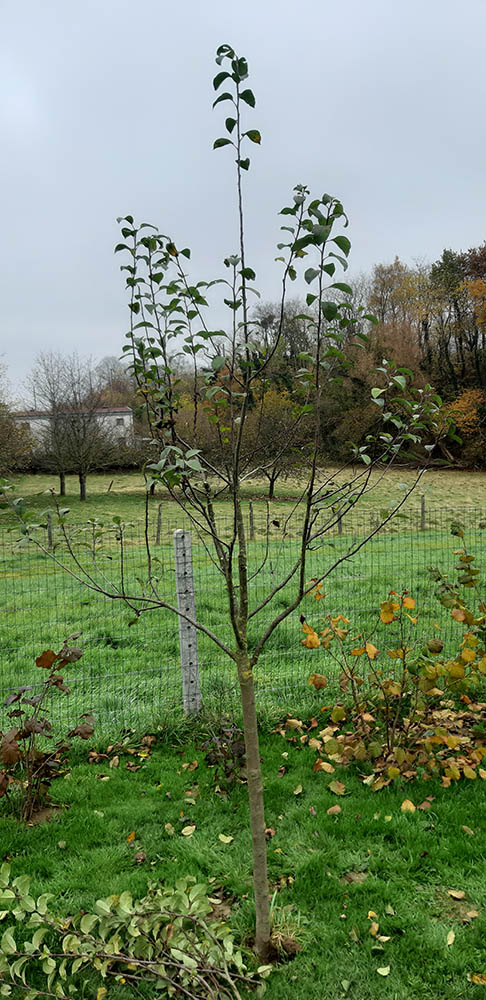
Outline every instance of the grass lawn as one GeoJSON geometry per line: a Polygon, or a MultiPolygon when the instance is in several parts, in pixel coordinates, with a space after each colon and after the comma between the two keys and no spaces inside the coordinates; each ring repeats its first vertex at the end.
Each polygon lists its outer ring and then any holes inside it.
{"type": "MultiPolygon", "coordinates": [[[[334,775],[346,784],[346,795],[338,798],[328,791],[330,776],[312,771],[313,751],[286,743],[277,735],[264,734],[262,743],[267,825],[276,831],[269,844],[270,876],[277,908],[292,905],[291,919],[299,925],[303,949],[293,961],[278,968],[268,980],[267,1000],[325,1000],[345,997],[349,1000],[453,1000],[482,998],[485,988],[468,982],[467,974],[486,972],[485,784],[465,781],[446,790],[431,781],[384,789],[376,795],[363,787],[356,772],[340,770],[334,775]],[[428,812],[402,813],[400,807],[406,797],[420,804],[428,796],[435,796],[428,812]],[[450,889],[466,893],[457,901],[447,894],[450,889]],[[339,803],[340,815],[327,815],[328,808],[339,803]],[[380,925],[376,936],[370,934],[373,919],[380,925]],[[385,978],[375,970],[391,966],[385,978]],[[277,775],[283,763],[287,769],[282,778],[277,775]],[[378,934],[390,939],[380,944],[378,934]],[[456,937],[447,944],[451,930],[456,937]]],[[[104,763],[87,765],[85,748],[74,764],[70,776],[53,784],[54,798],[67,805],[49,823],[28,829],[19,825],[0,808],[0,860],[10,860],[13,875],[32,874],[35,892],[52,891],[63,914],[90,907],[97,898],[127,889],[137,896],[143,895],[149,880],[173,884],[180,875],[191,874],[211,882],[212,892],[222,885],[231,909],[230,921],[244,939],[251,931],[252,917],[247,795],[245,785],[234,786],[227,798],[220,796],[201,752],[189,742],[183,747],[158,746],[137,773],[126,770],[123,756],[117,770],[104,763]],[[197,828],[191,838],[182,836],[180,831],[188,822],[197,828]],[[229,845],[219,842],[218,833],[235,837],[229,845]],[[191,772],[182,766],[196,759],[199,767],[191,772]],[[172,823],[176,833],[171,837],[163,827],[172,823]],[[142,850],[147,858],[139,863],[134,856],[142,850]]]]}
{"type": "MultiPolygon", "coordinates": [[[[66,476],[67,495],[61,504],[70,507],[72,519],[85,521],[93,517],[107,518],[119,513],[123,518],[142,521],[144,514],[143,508],[145,492],[140,472],[109,472],[92,474],[88,479],[88,497],[85,503],[79,502],[77,478],[73,476],[66,476]]],[[[420,508],[420,494],[425,496],[427,506],[431,508],[461,508],[465,506],[480,507],[486,505],[486,472],[434,469],[424,473],[416,492],[407,502],[406,510],[417,514],[420,508]]],[[[403,496],[405,486],[410,487],[415,479],[416,471],[406,468],[391,468],[384,477],[379,471],[372,474],[372,488],[362,500],[360,510],[373,512],[398,503],[403,496]]],[[[12,479],[19,495],[29,497],[33,509],[44,509],[48,502],[44,491],[59,489],[56,475],[19,475],[12,479]]],[[[298,497],[304,482],[294,476],[284,480],[279,480],[276,485],[276,496],[271,505],[272,516],[285,515],[289,498],[298,497]]],[[[244,489],[243,496],[247,499],[261,499],[267,496],[268,484],[265,479],[252,479],[244,489]]],[[[171,520],[178,509],[158,489],[151,503],[155,508],[162,500],[164,513],[171,520]]],[[[334,476],[338,483],[342,478],[332,466],[324,470],[328,477],[334,476]]],[[[224,504],[218,504],[218,509],[224,512],[224,504]]]]}

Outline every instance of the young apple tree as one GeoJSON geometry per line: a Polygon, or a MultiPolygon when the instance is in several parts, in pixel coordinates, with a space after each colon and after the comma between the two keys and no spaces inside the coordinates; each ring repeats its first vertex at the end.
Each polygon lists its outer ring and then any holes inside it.
{"type": "Polygon", "coordinates": [[[115,249],[126,257],[122,266],[129,296],[130,328],[126,347],[155,439],[156,460],[146,466],[147,492],[155,481],[163,486],[189,519],[218,568],[223,583],[232,638],[230,642],[201,621],[195,621],[160,596],[147,534],[147,582],[139,594],[113,586],[77,562],[74,575],[105,595],[126,601],[138,616],[156,608],[170,609],[208,636],[233,663],[238,677],[245,739],[256,915],[255,948],[261,959],[268,955],[271,937],[263,791],[253,673],[263,650],[279,625],[297,610],[304,596],[368,540],[356,542],[339,558],[323,554],[319,580],[307,580],[307,557],[371,487],[371,474],[378,466],[379,476],[403,449],[414,449],[426,432],[429,452],[434,446],[434,422],[440,402],[429,387],[416,391],[410,383],[411,372],[383,362],[377,372],[377,385],[372,391],[377,417],[374,432],[350,452],[349,463],[331,477],[320,474],[319,457],[322,444],[320,417],[324,400],[350,364],[345,349],[364,340],[363,322],[373,322],[373,317],[353,314],[349,286],[337,278],[339,269],[347,269],[350,241],[343,231],[349,224],[340,200],[327,194],[315,198],[304,184],[296,185],[290,204],[281,209],[283,237],[278,249],[281,283],[278,325],[273,341],[265,347],[258,333],[258,314],[251,311],[256,277],[245,239],[244,182],[251,165],[249,152],[261,144],[260,130],[246,122],[257,102],[248,84],[248,63],[227,44],[217,49],[214,106],[226,111],[224,135],[216,139],[213,149],[229,152],[235,175],[238,228],[234,247],[225,259],[225,277],[215,281],[194,280],[190,271],[191,250],[150,224],[137,225],[131,215],[120,218],[122,239],[115,249]],[[272,462],[291,447],[300,423],[306,425],[305,474],[299,502],[292,505],[281,529],[283,545],[294,520],[298,534],[298,550],[292,565],[285,568],[263,595],[258,585],[271,545],[259,565],[248,552],[246,523],[242,507],[242,487],[248,479],[265,471],[266,458],[255,444],[254,410],[271,385],[269,378],[284,326],[288,287],[302,275],[308,287],[306,323],[313,349],[302,352],[293,391],[294,417],[280,434],[272,462]],[[185,440],[178,415],[188,399],[179,382],[181,353],[193,368],[192,440],[185,440]],[[220,288],[229,319],[222,330],[211,323],[209,299],[220,288]],[[213,427],[213,448],[198,448],[199,415],[213,427]],[[226,501],[224,519],[220,512],[222,498],[226,501]],[[231,531],[225,531],[230,512],[231,531]]]}

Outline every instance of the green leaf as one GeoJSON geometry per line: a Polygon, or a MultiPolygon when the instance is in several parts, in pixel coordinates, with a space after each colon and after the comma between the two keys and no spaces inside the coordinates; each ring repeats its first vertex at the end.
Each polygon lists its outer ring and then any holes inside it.
{"type": "Polygon", "coordinates": [[[234,129],[236,125],[236,119],[232,118],[233,117],[228,117],[225,121],[225,125],[228,132],[231,134],[234,129]]]}
{"type": "Polygon", "coordinates": [[[348,284],[341,282],[336,282],[329,287],[334,288],[335,288],[347,294],[352,295],[352,289],[348,284]]]}
{"type": "Polygon", "coordinates": [[[375,399],[382,395],[386,390],[383,388],[377,388],[375,387],[371,389],[371,395],[373,399],[375,399]]]}
{"type": "Polygon", "coordinates": [[[254,108],[256,103],[255,97],[253,93],[250,89],[246,89],[240,93],[240,100],[244,101],[248,105],[254,108]]]}
{"type": "Polygon", "coordinates": [[[254,129],[250,129],[244,134],[253,142],[257,144],[261,144],[261,134],[258,130],[254,129]]]}
{"type": "Polygon", "coordinates": [[[17,952],[17,948],[15,940],[12,934],[9,930],[6,930],[2,937],[0,946],[0,950],[3,954],[8,955],[14,954],[17,952]]]}
{"type": "Polygon", "coordinates": [[[213,103],[213,108],[218,104],[223,101],[228,100],[232,101],[234,104],[234,100],[232,95],[228,92],[223,92],[213,103]]]}
{"type": "Polygon", "coordinates": [[[216,149],[230,144],[233,145],[232,141],[230,139],[223,137],[216,139],[213,144],[213,149],[216,149]]]}
{"type": "Polygon", "coordinates": [[[310,267],[305,271],[304,276],[305,281],[309,284],[318,276],[320,272],[318,268],[314,268],[310,267]]]}
{"type": "Polygon", "coordinates": [[[237,164],[243,169],[248,171],[249,169],[250,163],[250,159],[249,158],[245,158],[243,159],[239,159],[237,160],[237,164]]]}
{"type": "Polygon", "coordinates": [[[248,267],[244,267],[246,268],[242,268],[240,272],[241,276],[248,280],[255,280],[256,276],[255,272],[252,268],[248,267]]]}
{"type": "Polygon", "coordinates": [[[222,370],[226,364],[226,358],[221,356],[217,356],[212,359],[211,366],[213,371],[218,372],[222,370]]]}
{"type": "Polygon", "coordinates": [[[351,247],[351,242],[347,237],[343,235],[339,235],[332,240],[346,256],[349,254],[351,247]]]}
{"type": "Polygon", "coordinates": [[[214,90],[217,90],[223,81],[231,77],[231,74],[227,71],[221,71],[214,77],[213,82],[213,86],[214,90]]]}
{"type": "Polygon", "coordinates": [[[321,309],[324,316],[326,320],[330,322],[335,319],[338,313],[338,308],[336,303],[331,301],[324,301],[321,305],[321,309]]]}

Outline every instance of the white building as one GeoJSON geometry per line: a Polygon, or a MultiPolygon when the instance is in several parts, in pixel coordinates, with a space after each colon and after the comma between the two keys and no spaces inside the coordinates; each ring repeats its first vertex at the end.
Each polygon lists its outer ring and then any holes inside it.
{"type": "MultiPolygon", "coordinates": [[[[121,438],[130,439],[133,435],[133,414],[131,408],[127,406],[116,406],[114,407],[100,407],[94,411],[98,423],[111,434],[121,438]]],[[[47,411],[30,410],[28,411],[20,411],[13,414],[16,421],[27,429],[36,440],[41,440],[44,434],[49,428],[51,414],[47,411]]],[[[66,416],[71,415],[66,411],[66,416]]]]}

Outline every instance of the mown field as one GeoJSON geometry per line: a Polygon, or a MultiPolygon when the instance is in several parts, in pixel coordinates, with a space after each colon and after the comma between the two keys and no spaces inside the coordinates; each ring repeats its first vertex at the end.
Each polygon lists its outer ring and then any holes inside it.
{"type": "MultiPolygon", "coordinates": [[[[93,517],[107,518],[116,513],[127,519],[143,520],[144,486],[139,472],[107,473],[95,473],[88,477],[88,497],[85,503],[79,502],[77,478],[73,476],[66,477],[67,498],[63,505],[70,507],[72,518],[83,521],[93,517]]],[[[480,506],[486,504],[486,472],[435,469],[424,473],[417,489],[407,502],[405,510],[417,516],[420,509],[420,495],[425,495],[426,506],[454,508],[468,506],[480,506]]],[[[388,509],[402,498],[406,488],[410,488],[416,479],[416,471],[406,468],[391,468],[383,478],[381,471],[372,474],[372,488],[361,501],[359,509],[365,512],[388,509]]],[[[49,501],[48,491],[59,489],[56,475],[20,475],[12,479],[18,494],[28,497],[33,509],[42,510],[49,501]]],[[[276,497],[271,506],[272,513],[277,516],[286,510],[288,499],[299,495],[303,482],[294,477],[277,481],[276,497]],[[281,509],[280,500],[285,504],[281,509]]],[[[269,486],[266,480],[252,479],[243,490],[246,498],[265,498],[269,486]]],[[[177,512],[175,507],[158,489],[151,501],[153,507],[164,498],[166,512],[172,517],[177,512]]],[[[338,482],[343,478],[335,468],[329,467],[324,473],[338,482]]]]}
{"type": "MultiPolygon", "coordinates": [[[[5,695],[16,684],[39,680],[34,658],[42,649],[60,646],[67,634],[80,631],[83,660],[70,671],[71,696],[59,700],[54,710],[71,721],[82,711],[93,710],[104,731],[145,721],[163,722],[170,714],[180,712],[181,694],[177,622],[168,611],[148,611],[133,625],[134,614],[121,600],[112,600],[87,589],[34,546],[18,547],[20,536],[9,512],[3,512],[0,533],[0,640],[2,651],[1,692],[5,695]]],[[[391,589],[409,589],[417,601],[419,635],[429,636],[437,624],[448,643],[455,627],[434,597],[428,569],[435,565],[446,571],[453,570],[455,541],[450,534],[450,520],[460,518],[468,525],[468,541],[483,567],[486,512],[481,510],[483,476],[476,478],[476,491],[467,491],[447,472],[440,488],[433,473],[435,496],[442,495],[443,505],[427,506],[426,530],[421,531],[416,499],[351,559],[338,566],[325,583],[326,601],[318,604],[308,597],[302,610],[317,628],[325,612],[344,613],[358,629],[372,629],[381,603],[391,589]],[[444,506],[445,498],[456,499],[465,493],[471,501],[448,511],[444,506]],[[454,480],[454,492],[446,485],[454,480]]],[[[120,585],[120,551],[111,517],[117,512],[125,519],[124,574],[126,593],[139,594],[146,575],[146,556],[142,524],[143,496],[139,476],[118,477],[107,494],[110,477],[91,477],[92,497],[83,505],[68,494],[69,523],[85,526],[73,538],[82,565],[107,590],[120,585]],[[93,527],[86,521],[101,515],[108,529],[96,538],[93,563],[93,527]]],[[[315,670],[334,676],[337,669],[322,650],[304,650],[298,611],[290,616],[272,636],[256,671],[260,709],[274,711],[315,698],[307,684],[308,675],[315,670]]],[[[255,606],[290,567],[297,554],[297,531],[284,521],[292,505],[282,496],[271,507],[267,548],[267,506],[254,500],[255,538],[248,544],[251,569],[265,565],[251,585],[251,601],[255,606]]],[[[225,640],[231,641],[221,578],[193,531],[193,553],[197,616],[225,640]]],[[[176,601],[172,531],[185,523],[166,498],[154,497],[149,531],[159,591],[167,600],[176,601]],[[156,544],[159,503],[161,511],[160,545],[156,544]]],[[[200,677],[205,701],[214,710],[232,712],[236,706],[234,666],[204,636],[199,636],[200,677]]],[[[351,548],[359,544],[376,523],[376,512],[365,505],[343,522],[342,535],[335,525],[321,547],[309,555],[308,578],[320,576],[351,548]]],[[[34,514],[46,506],[48,477],[29,477],[18,484],[34,514]]],[[[252,624],[251,637],[256,637],[275,612],[284,608],[292,590],[287,586],[252,624]]],[[[53,557],[77,573],[53,518],[53,557]]],[[[230,532],[228,508],[220,504],[218,514],[224,532],[230,532]]],[[[41,526],[35,536],[46,547],[48,530],[41,526]]],[[[389,480],[389,494],[398,489],[397,481],[389,480]]],[[[76,484],[68,480],[68,493],[76,484]]]]}

